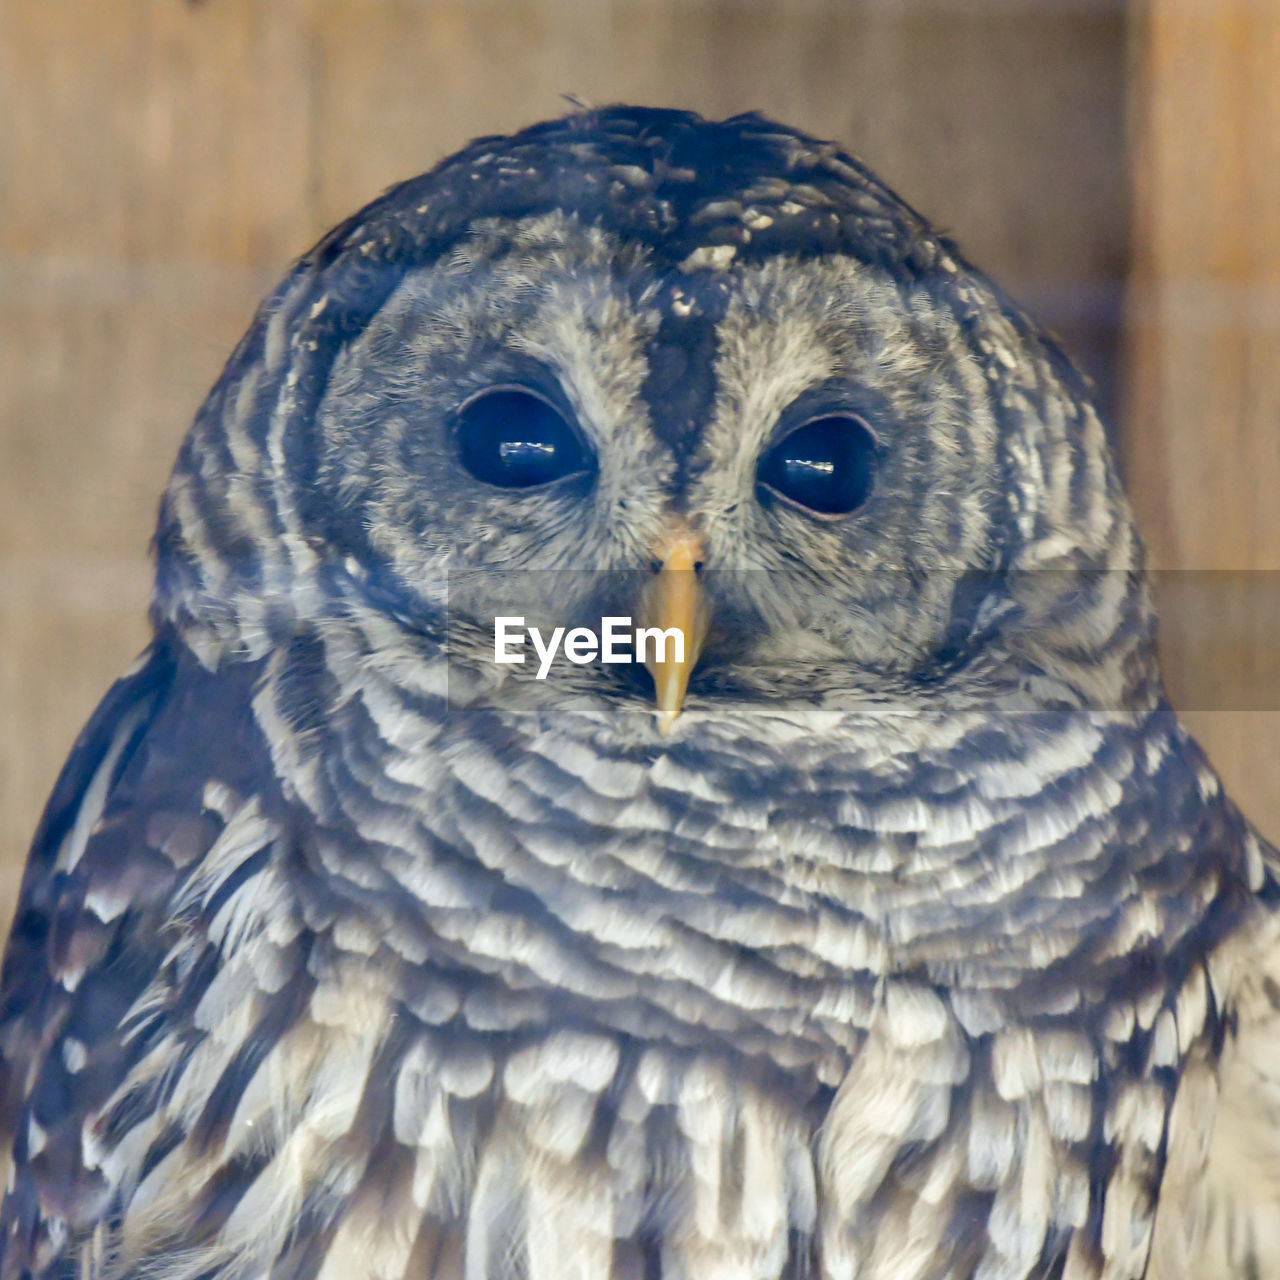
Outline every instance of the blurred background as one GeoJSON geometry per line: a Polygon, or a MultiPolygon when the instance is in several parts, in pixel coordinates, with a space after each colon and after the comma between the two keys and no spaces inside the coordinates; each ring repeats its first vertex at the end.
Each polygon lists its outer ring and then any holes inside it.
{"type": "MultiPolygon", "coordinates": [[[[716,117],[756,108],[843,144],[870,164],[1060,336],[1097,387],[1155,563],[1165,569],[1280,570],[1280,3],[1267,0],[441,0],[4,0],[0,21],[0,929],[6,928],[27,844],[66,751],[107,686],[147,640],[148,546],[157,500],[184,430],[265,290],[321,232],[392,182],[425,169],[478,134],[507,131],[567,109],[561,97],[690,107],[716,117]]],[[[1280,839],[1280,618],[1204,588],[1210,578],[1167,574],[1160,581],[1171,689],[1241,805],[1273,840],[1280,839]]]]}

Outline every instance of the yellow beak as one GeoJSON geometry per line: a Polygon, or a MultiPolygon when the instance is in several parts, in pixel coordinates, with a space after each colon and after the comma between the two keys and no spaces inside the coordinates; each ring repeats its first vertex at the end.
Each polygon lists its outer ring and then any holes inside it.
{"type": "Polygon", "coordinates": [[[701,540],[682,521],[664,539],[657,550],[659,569],[642,594],[635,648],[654,679],[660,732],[666,734],[680,712],[692,671],[702,650],[707,631],[708,611],[704,592],[698,574],[705,553],[701,540]]]}

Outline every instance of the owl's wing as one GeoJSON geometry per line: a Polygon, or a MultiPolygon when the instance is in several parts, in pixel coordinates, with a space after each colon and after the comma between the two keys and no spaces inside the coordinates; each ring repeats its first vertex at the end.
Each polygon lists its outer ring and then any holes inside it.
{"type": "MultiPolygon", "coordinates": [[[[1236,953],[1227,959],[1233,971],[1235,999],[1219,1070],[1219,1098],[1205,1181],[1205,1244],[1197,1265],[1188,1273],[1197,1277],[1250,1277],[1254,1280],[1280,1280],[1280,913],[1273,908],[1245,935],[1231,944],[1236,953]]],[[[1264,900],[1280,898],[1280,858],[1272,853],[1265,870],[1264,900]]]]}
{"type": "MultiPolygon", "coordinates": [[[[111,689],[76,743],[46,809],[32,847],[0,981],[0,1114],[14,1162],[0,1229],[0,1277],[69,1275],[68,1248],[88,1237],[109,1207],[115,1145],[154,1105],[144,1086],[122,1099],[119,1086],[138,1070],[163,1033],[174,1041],[169,1052],[180,1052],[181,1025],[189,1026],[203,978],[198,954],[176,954],[164,927],[189,877],[226,829],[224,795],[261,784],[271,776],[250,722],[249,699],[238,685],[255,677],[252,665],[213,676],[161,636],[111,689]]],[[[194,919],[215,904],[210,897],[192,904],[194,919]]]]}

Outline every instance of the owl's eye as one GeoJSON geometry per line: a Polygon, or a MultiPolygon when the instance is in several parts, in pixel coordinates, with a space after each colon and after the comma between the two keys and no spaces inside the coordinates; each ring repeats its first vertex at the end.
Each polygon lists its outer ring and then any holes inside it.
{"type": "Polygon", "coordinates": [[[460,462],[475,479],[501,488],[530,488],[590,470],[593,459],[572,427],[550,403],[537,394],[521,388],[497,387],[482,392],[465,402],[458,413],[457,432],[460,462]]]}
{"type": "Polygon", "coordinates": [[[811,421],[790,432],[760,459],[757,469],[757,485],[809,510],[824,515],[846,515],[861,506],[868,496],[874,480],[876,439],[860,420],[851,416],[826,416],[811,421]]]}

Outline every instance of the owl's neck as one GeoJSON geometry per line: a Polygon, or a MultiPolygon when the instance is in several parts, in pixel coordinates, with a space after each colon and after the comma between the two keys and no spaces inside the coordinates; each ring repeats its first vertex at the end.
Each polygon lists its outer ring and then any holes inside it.
{"type": "Polygon", "coordinates": [[[1105,1006],[1116,988],[1156,965],[1189,966],[1223,927],[1206,909],[1222,881],[1244,882],[1249,834],[1198,751],[1163,704],[1144,714],[1037,709],[1025,703],[979,703],[940,715],[915,706],[692,704],[666,738],[655,733],[649,709],[577,694],[556,707],[505,702],[500,686],[452,699],[444,660],[422,661],[350,626],[332,626],[268,659],[254,707],[291,803],[303,806],[351,866],[350,881],[316,855],[316,883],[363,912],[367,879],[394,886],[404,949],[419,952],[431,936],[455,964],[521,990],[508,1016],[519,1023],[553,1016],[553,1006],[608,1016],[620,1030],[692,1043],[709,1033],[777,1061],[805,1062],[826,1081],[838,1080],[887,980],[904,976],[961,994],[979,1026],[989,1005],[1036,1015],[1105,1006]],[[1188,954],[1169,958],[1169,938],[1188,954]],[[296,707],[311,709],[300,729],[296,707]]]}

